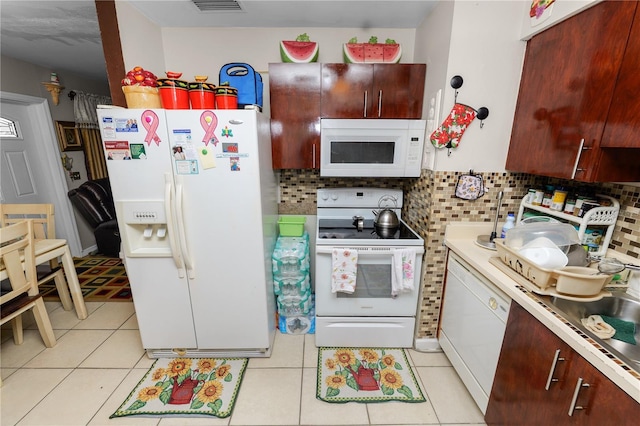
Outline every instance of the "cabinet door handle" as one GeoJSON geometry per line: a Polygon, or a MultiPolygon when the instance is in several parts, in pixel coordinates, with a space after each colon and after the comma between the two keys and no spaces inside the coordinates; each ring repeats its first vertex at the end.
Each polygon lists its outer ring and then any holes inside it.
{"type": "Polygon", "coordinates": [[[315,170],[316,167],[316,143],[312,144],[312,165],[315,170]]]}
{"type": "Polygon", "coordinates": [[[549,390],[552,382],[557,382],[559,379],[553,377],[555,372],[555,371],[558,361],[564,361],[565,359],[560,357],[560,349],[557,349],[555,352],[554,358],[549,372],[547,381],[545,386],[545,390],[549,390]]]}
{"type": "Polygon", "coordinates": [[[382,90],[379,90],[378,110],[378,118],[382,117],[381,116],[382,98],[383,94],[382,90]]]}
{"type": "Polygon", "coordinates": [[[580,143],[576,157],[571,177],[571,179],[574,179],[577,171],[583,171],[586,169],[578,169],[578,165],[584,146],[585,140],[583,137],[580,142],[580,143]]]}
{"type": "Polygon", "coordinates": [[[579,378],[578,378],[571,402],[568,413],[569,416],[572,416],[575,410],[582,410],[586,408],[587,407],[582,406],[578,406],[576,405],[579,393],[582,388],[591,386],[587,383],[583,383],[583,378],[581,377],[579,378]]]}
{"type": "Polygon", "coordinates": [[[367,105],[368,95],[368,91],[365,90],[364,93],[364,110],[363,115],[366,119],[367,115],[367,105]]]}

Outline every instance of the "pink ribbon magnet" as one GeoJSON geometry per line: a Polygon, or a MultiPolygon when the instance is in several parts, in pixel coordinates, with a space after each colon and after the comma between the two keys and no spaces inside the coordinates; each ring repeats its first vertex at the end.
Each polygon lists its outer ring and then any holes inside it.
{"type": "Polygon", "coordinates": [[[200,119],[201,126],[205,130],[205,134],[202,140],[207,146],[209,142],[212,142],[214,146],[217,146],[218,140],[214,133],[218,123],[218,119],[216,115],[211,111],[207,111],[202,112],[200,119]]]}
{"type": "Polygon", "coordinates": [[[159,146],[161,140],[156,131],[159,126],[159,122],[157,114],[151,110],[146,110],[142,113],[141,118],[142,124],[145,129],[147,133],[144,140],[150,146],[152,139],[159,146]]]}

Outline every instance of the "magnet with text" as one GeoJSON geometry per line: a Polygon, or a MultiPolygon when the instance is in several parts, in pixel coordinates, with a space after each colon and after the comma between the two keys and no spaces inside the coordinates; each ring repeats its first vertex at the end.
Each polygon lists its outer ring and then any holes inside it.
{"type": "Polygon", "coordinates": [[[107,160],[131,160],[131,154],[129,145],[129,141],[104,141],[105,149],[107,156],[107,160]]]}

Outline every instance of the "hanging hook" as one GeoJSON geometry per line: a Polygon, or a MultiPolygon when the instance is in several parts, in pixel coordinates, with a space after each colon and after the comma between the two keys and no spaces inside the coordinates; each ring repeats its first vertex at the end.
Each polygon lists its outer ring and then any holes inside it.
{"type": "Polygon", "coordinates": [[[463,79],[461,76],[457,75],[450,80],[450,83],[451,87],[455,89],[454,102],[457,102],[458,90],[463,84],[463,79]]]}
{"type": "Polygon", "coordinates": [[[489,112],[488,108],[484,107],[482,107],[477,110],[476,116],[480,121],[480,128],[483,128],[484,124],[483,120],[487,118],[489,114],[489,112]]]}

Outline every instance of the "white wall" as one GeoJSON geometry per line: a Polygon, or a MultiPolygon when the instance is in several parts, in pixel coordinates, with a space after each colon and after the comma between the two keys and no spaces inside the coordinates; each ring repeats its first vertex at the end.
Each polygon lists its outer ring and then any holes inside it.
{"type": "Polygon", "coordinates": [[[115,2],[124,63],[126,72],[136,66],[140,66],[154,73],[159,77],[164,77],[165,67],[161,28],[149,20],[136,9],[127,2],[119,1],[115,2]]]}
{"type": "Polygon", "coordinates": [[[463,171],[472,169],[476,171],[504,171],[526,43],[520,40],[521,28],[521,14],[527,12],[527,2],[457,1],[452,4],[442,1],[417,31],[415,60],[428,62],[426,103],[439,87],[443,93],[440,120],[440,124],[453,107],[455,91],[448,83],[454,75],[461,75],[465,82],[459,90],[457,102],[469,105],[476,109],[484,106],[489,109],[489,116],[484,122],[484,127],[480,129],[480,120],[474,120],[463,135],[459,147],[453,150],[448,157],[446,148],[436,150],[435,170],[446,170],[463,171]],[[447,32],[450,20],[451,31],[447,32]],[[448,42],[448,52],[444,51],[448,42]],[[448,40],[442,34],[450,36],[448,40]]]}
{"type": "Polygon", "coordinates": [[[454,2],[448,1],[441,1],[432,11],[417,30],[416,35],[414,58],[418,62],[423,62],[427,64],[423,113],[423,118],[427,119],[427,126],[424,159],[426,168],[433,169],[434,157],[437,153],[432,144],[428,142],[428,138],[435,128],[441,124],[442,110],[441,104],[445,87],[449,88],[448,65],[454,9],[454,2]]]}

